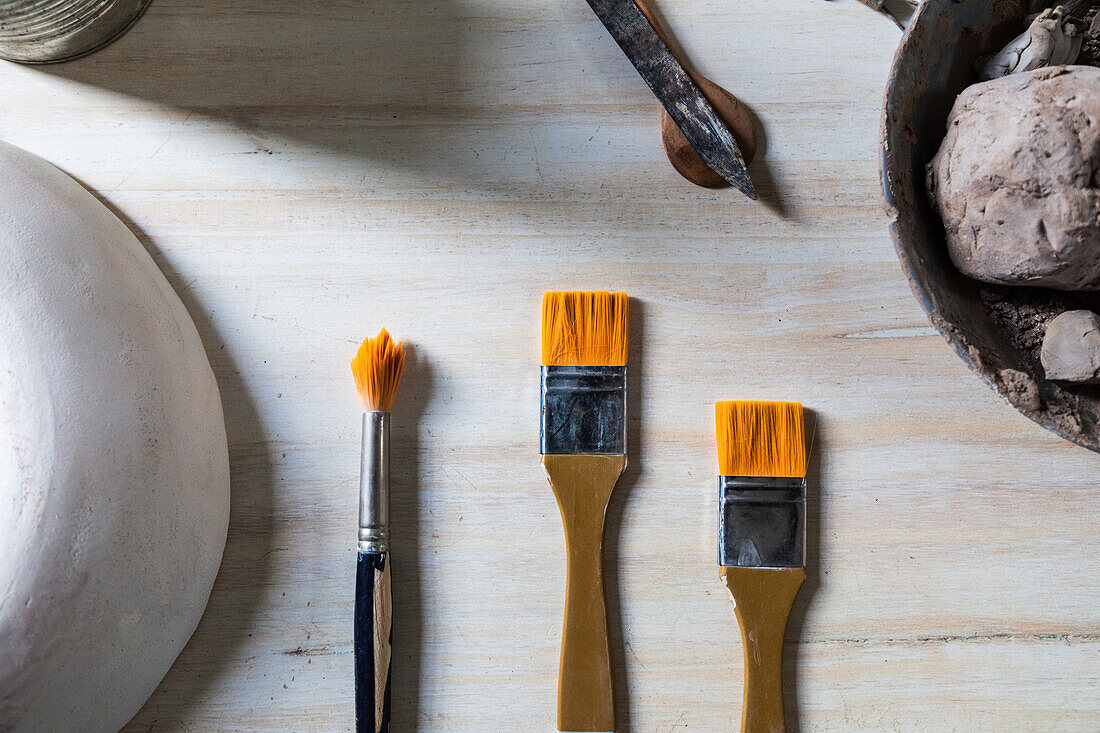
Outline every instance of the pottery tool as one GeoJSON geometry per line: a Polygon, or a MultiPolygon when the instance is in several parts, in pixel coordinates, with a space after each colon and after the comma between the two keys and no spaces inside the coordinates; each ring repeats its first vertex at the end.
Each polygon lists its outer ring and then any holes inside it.
{"type": "Polygon", "coordinates": [[[884,0],[859,0],[865,5],[882,13],[894,21],[898,27],[904,30],[921,0],[895,0],[891,2],[884,0]]]}
{"type": "Polygon", "coordinates": [[[357,733],[385,733],[389,732],[392,641],[392,612],[389,547],[389,503],[390,413],[403,368],[404,352],[402,344],[394,342],[384,327],[375,338],[365,338],[350,365],[363,406],[358,548],[354,621],[355,706],[357,733]]]}
{"type": "MultiPolygon", "coordinates": [[[[666,47],[677,57],[685,71],[695,83],[733,134],[746,165],[751,164],[757,150],[757,137],[752,117],[745,105],[729,92],[697,72],[676,53],[676,48],[660,24],[655,14],[645,0],[633,0],[666,47]]],[[[703,187],[716,188],[731,185],[723,177],[710,168],[687,139],[666,110],[661,108],[661,134],[663,146],[671,164],[687,180],[703,187]]]]}
{"type": "Polygon", "coordinates": [[[781,673],[783,640],[791,605],[805,577],[806,455],[802,404],[791,402],[725,401],[714,403],[719,467],[718,491],[719,501],[718,561],[721,573],[733,597],[742,640],[745,669],[741,733],[785,733],[781,673]]]}
{"type": "Polygon", "coordinates": [[[747,171],[745,161],[733,135],[694,81],[677,60],[656,30],[633,0],[587,0],[597,16],[646,82],[677,126],[708,167],[751,199],[758,198],[747,171]]]}
{"type": "Polygon", "coordinates": [[[626,464],[626,363],[628,303],[626,293],[596,292],[546,292],[542,308],[541,421],[540,444],[543,465],[556,498],[564,526],[567,559],[565,608],[559,673],[557,726],[560,731],[614,731],[614,707],[602,564],[602,547],[606,509],[613,489],[626,464]]]}

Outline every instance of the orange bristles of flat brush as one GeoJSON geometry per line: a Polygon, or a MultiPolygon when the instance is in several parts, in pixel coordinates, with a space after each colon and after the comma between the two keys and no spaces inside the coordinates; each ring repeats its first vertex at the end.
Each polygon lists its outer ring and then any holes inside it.
{"type": "Polygon", "coordinates": [[[625,292],[591,291],[551,291],[544,294],[542,309],[542,364],[546,366],[625,366],[627,357],[628,321],[628,298],[625,292]]]}
{"type": "Polygon", "coordinates": [[[741,732],[786,731],[782,677],[784,637],[794,599],[805,578],[805,540],[806,452],[803,407],[797,402],[726,401],[714,403],[719,464],[719,571],[731,593],[741,634],[744,666],[741,732]]]}
{"type": "Polygon", "coordinates": [[[384,327],[375,338],[366,337],[351,362],[351,368],[364,410],[390,412],[401,377],[405,356],[403,345],[399,342],[395,342],[384,327]]]}
{"type": "Polygon", "coordinates": [[[721,401],[715,403],[715,419],[720,476],[779,477],[804,477],[806,473],[806,452],[802,404],[795,402],[739,401],[721,401]]]}

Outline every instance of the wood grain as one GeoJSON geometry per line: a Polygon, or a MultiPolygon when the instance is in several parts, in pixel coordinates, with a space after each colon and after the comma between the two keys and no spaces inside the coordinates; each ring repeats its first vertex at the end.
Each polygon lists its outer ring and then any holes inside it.
{"type": "Polygon", "coordinates": [[[625,455],[587,454],[545,454],[541,459],[560,511],[564,530],[566,554],[566,589],[559,672],[557,729],[572,733],[591,731],[615,731],[615,707],[603,564],[606,511],[614,488],[626,465],[625,455]]]}
{"type": "Polygon", "coordinates": [[[698,70],[742,99],[762,121],[763,144],[751,171],[764,202],[689,185],[669,166],[659,142],[651,94],[583,2],[333,0],[157,0],[131,33],[98,55],[50,69],[0,65],[0,136],[61,166],[110,203],[137,231],[195,316],[221,387],[231,444],[233,507],[225,559],[205,616],[189,645],[127,731],[339,731],[353,728],[352,625],[360,413],[347,363],[360,339],[385,324],[411,351],[393,415],[394,730],[410,731],[553,730],[564,585],[562,527],[538,457],[539,307],[543,289],[621,288],[631,294],[630,464],[610,502],[605,556],[620,731],[736,731],[740,718],[741,652],[727,591],[717,578],[714,399],[800,399],[818,422],[810,469],[808,577],[792,612],[785,671],[787,723],[801,731],[1100,730],[1100,605],[1095,574],[1100,537],[1099,457],[1058,439],[1006,406],[929,327],[897,264],[881,211],[876,147],[881,96],[898,31],[890,21],[853,0],[666,0],[657,9],[698,70]]]}
{"type": "Polygon", "coordinates": [[[790,612],[797,594],[805,579],[805,568],[723,567],[720,572],[731,594],[739,627],[744,663],[741,733],[786,733],[782,674],[783,664],[784,638],[790,612]]]}

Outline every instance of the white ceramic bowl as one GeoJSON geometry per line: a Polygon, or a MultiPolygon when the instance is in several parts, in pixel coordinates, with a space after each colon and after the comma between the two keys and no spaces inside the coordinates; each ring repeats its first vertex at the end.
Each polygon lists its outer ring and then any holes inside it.
{"type": "Polygon", "coordinates": [[[228,523],[229,481],[227,442],[217,385],[195,327],[182,304],[139,241],[108,209],[64,173],[31,154],[0,142],[0,413],[0,729],[7,731],[117,731],[146,701],[198,625],[220,563],[228,523]]]}

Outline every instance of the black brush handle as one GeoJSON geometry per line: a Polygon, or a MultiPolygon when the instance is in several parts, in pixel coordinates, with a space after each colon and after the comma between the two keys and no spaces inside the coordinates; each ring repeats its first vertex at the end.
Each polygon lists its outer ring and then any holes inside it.
{"type": "Polygon", "coordinates": [[[392,607],[389,558],[387,552],[360,552],[358,556],[354,618],[354,647],[356,726],[357,733],[388,733],[390,729],[391,695],[392,619],[392,607]]]}

